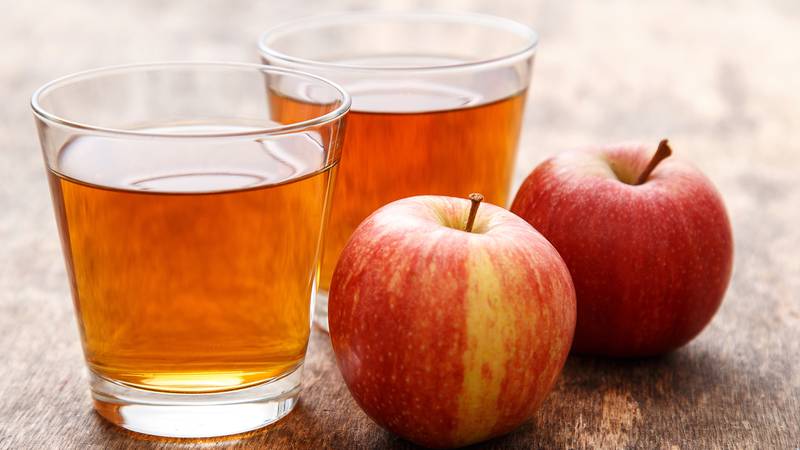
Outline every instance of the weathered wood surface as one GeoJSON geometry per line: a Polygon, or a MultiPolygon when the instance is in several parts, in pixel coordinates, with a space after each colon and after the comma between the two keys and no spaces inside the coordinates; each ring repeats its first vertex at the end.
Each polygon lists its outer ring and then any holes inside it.
{"type": "MultiPolygon", "coordinates": [[[[515,182],[550,152],[587,144],[669,137],[677,154],[694,162],[716,182],[728,205],[737,244],[733,281],[720,311],[706,331],[689,346],[663,358],[632,361],[571,357],[557,386],[535,419],[513,434],[488,443],[492,448],[800,448],[800,213],[800,5],[795,0],[675,2],[529,0],[524,2],[397,0],[388,5],[397,8],[468,9],[513,17],[537,27],[542,35],[515,182]]],[[[340,9],[381,7],[376,1],[247,2],[243,1],[79,1],[61,2],[0,0],[0,139],[0,366],[0,448],[106,448],[171,447],[370,448],[411,446],[374,425],[355,405],[336,370],[327,336],[316,334],[311,345],[302,402],[287,419],[258,433],[221,440],[176,442],[153,439],[116,429],[92,412],[68,287],[35,134],[27,104],[31,91],[50,78],[92,67],[137,61],[179,59],[255,60],[253,41],[263,28],[295,16],[340,9]]]]}

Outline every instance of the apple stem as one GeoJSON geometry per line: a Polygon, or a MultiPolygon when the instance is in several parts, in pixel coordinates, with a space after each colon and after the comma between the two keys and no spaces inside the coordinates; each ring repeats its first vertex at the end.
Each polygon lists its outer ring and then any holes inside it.
{"type": "Polygon", "coordinates": [[[648,178],[652,172],[660,162],[670,156],[672,152],[667,139],[662,139],[659,143],[656,151],[652,158],[644,170],[637,179],[635,185],[643,184],[648,178]]]}
{"type": "Polygon", "coordinates": [[[474,223],[480,203],[482,202],[484,198],[482,194],[478,193],[471,193],[469,196],[471,203],[469,214],[465,227],[465,232],[471,232],[473,227],[474,223]]]}

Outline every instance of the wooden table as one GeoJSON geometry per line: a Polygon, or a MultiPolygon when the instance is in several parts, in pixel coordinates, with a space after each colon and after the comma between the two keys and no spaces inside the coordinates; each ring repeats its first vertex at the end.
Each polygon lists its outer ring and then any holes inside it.
{"type": "MultiPolygon", "coordinates": [[[[534,419],[511,435],[488,443],[492,448],[800,448],[800,196],[800,8],[795,0],[676,2],[526,0],[510,6],[487,0],[475,0],[464,4],[471,9],[513,17],[538,28],[542,36],[522,141],[516,183],[544,156],[568,147],[625,140],[655,141],[668,136],[679,156],[693,161],[715,181],[726,200],[735,233],[736,257],[733,278],[721,310],[706,331],[688,346],[663,358],[629,361],[571,357],[558,384],[534,419]]],[[[411,446],[374,425],[354,404],[334,365],[327,335],[316,333],[312,339],[301,405],[282,422],[250,435],[211,441],[162,441],[126,432],[105,423],[92,411],[68,287],[35,134],[27,104],[31,91],[51,78],[87,68],[135,61],[177,59],[254,60],[253,40],[264,27],[307,13],[380,5],[361,1],[267,2],[223,1],[122,2],[85,0],[65,2],[0,0],[0,134],[3,144],[0,157],[0,448],[98,448],[260,446],[279,448],[370,448],[411,446]]],[[[391,1],[394,7],[456,8],[454,2],[391,1]]]]}

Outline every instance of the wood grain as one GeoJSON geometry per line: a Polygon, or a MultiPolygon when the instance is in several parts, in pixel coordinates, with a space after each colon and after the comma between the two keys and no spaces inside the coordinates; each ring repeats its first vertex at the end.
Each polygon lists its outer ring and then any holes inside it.
{"type": "Polygon", "coordinates": [[[535,418],[514,433],[486,444],[490,448],[800,448],[800,174],[800,52],[800,6],[794,0],[637,2],[629,0],[603,2],[539,0],[502,4],[486,0],[442,0],[265,2],[161,1],[122,2],[78,0],[69,2],[0,0],[0,134],[3,144],[0,159],[0,448],[407,448],[412,446],[375,426],[355,405],[336,370],[327,336],[318,333],[312,338],[301,405],[282,422],[248,435],[209,441],[168,441],[139,436],[108,425],[92,411],[67,282],[28,103],[30,92],[50,78],[93,67],[139,61],[177,59],[255,60],[254,39],[262,29],[286,19],[318,12],[369,7],[466,9],[504,15],[534,25],[542,34],[515,179],[517,184],[534,165],[550,153],[571,147],[625,140],[657,141],[668,136],[676,156],[691,160],[714,180],[726,201],[733,223],[736,253],[732,283],[719,314],[703,334],[688,346],[662,358],[626,361],[571,357],[557,386],[535,418]]]}

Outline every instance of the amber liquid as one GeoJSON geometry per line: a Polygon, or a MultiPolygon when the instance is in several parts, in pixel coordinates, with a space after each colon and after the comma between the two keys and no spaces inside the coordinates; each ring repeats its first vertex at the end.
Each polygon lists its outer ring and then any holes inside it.
{"type": "Polygon", "coordinates": [[[204,148],[158,146],[151,142],[136,144],[92,138],[79,138],[63,148],[58,160],[65,173],[50,171],[49,178],[87,361],[92,371],[109,379],[146,389],[171,392],[213,392],[245,387],[275,378],[297,367],[304,359],[310,328],[310,306],[319,260],[319,246],[333,169],[320,164],[325,158],[315,141],[279,143],[277,147],[249,142],[220,147],[213,143],[204,148]]]}
{"type": "MultiPolygon", "coordinates": [[[[391,201],[415,195],[430,194],[465,197],[472,192],[481,192],[488,202],[503,206],[507,204],[526,92],[522,91],[512,96],[493,102],[474,105],[468,97],[451,98],[446,90],[440,93],[402,91],[389,94],[378,91],[361,92],[346,85],[353,97],[353,106],[348,116],[341,163],[334,191],[330,224],[325,236],[320,288],[327,291],[339,255],[353,231],[372,212],[391,201]],[[465,106],[447,106],[448,102],[464,102],[465,106]]],[[[272,95],[270,100],[272,111],[283,121],[309,118],[329,108],[272,95]]]]}

